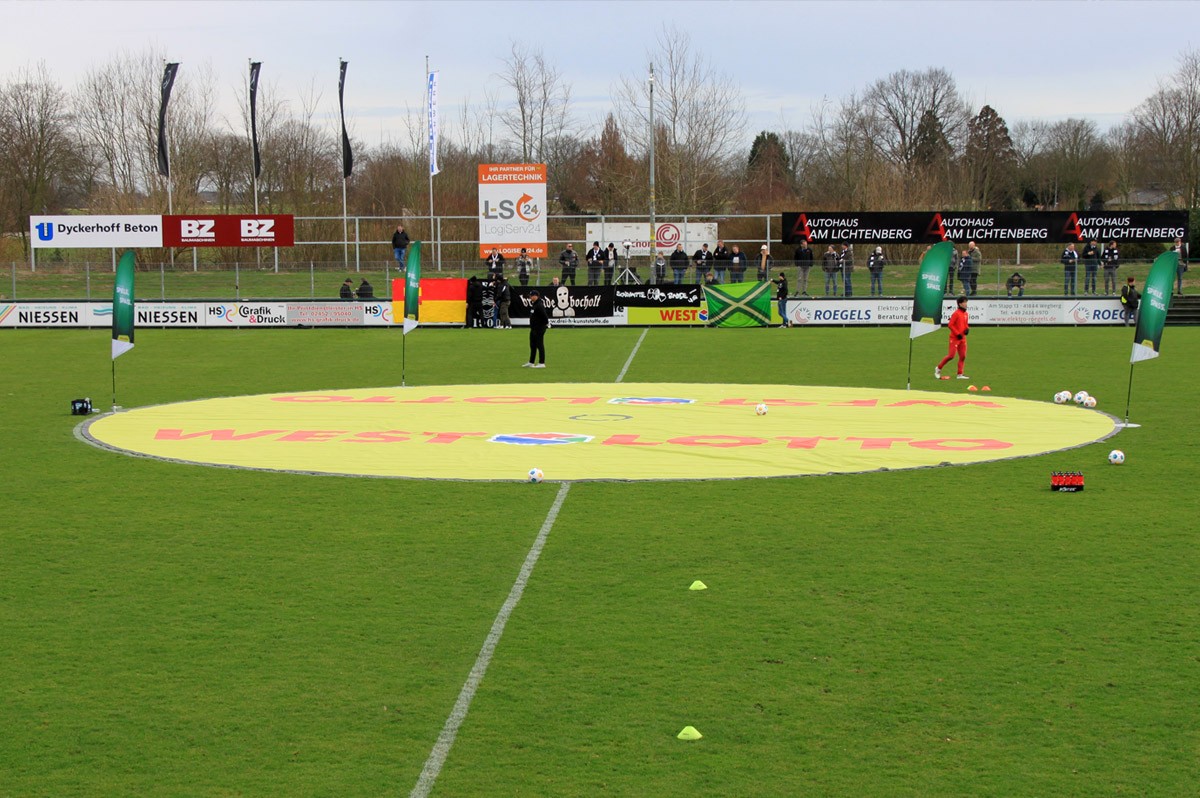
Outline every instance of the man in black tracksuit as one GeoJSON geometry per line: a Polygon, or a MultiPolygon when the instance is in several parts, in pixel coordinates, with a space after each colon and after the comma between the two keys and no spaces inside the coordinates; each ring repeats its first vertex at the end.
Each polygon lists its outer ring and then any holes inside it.
{"type": "Polygon", "coordinates": [[[544,341],[545,332],[549,325],[549,319],[539,292],[535,290],[529,293],[531,305],[530,310],[529,335],[530,351],[529,362],[522,364],[523,367],[544,368],[546,359],[544,341]]]}

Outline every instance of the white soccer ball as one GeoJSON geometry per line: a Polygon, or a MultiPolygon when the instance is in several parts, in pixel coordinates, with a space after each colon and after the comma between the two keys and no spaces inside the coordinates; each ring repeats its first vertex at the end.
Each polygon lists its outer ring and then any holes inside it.
{"type": "Polygon", "coordinates": [[[1088,395],[1083,402],[1083,406],[1087,408],[1095,408],[1097,405],[1097,401],[1095,397],[1088,395]]]}
{"type": "Polygon", "coordinates": [[[756,405],[755,410],[756,414],[760,416],[766,415],[768,411],[768,406],[764,403],[760,403],[756,405]]]}
{"type": "Polygon", "coordinates": [[[1125,460],[1125,454],[1120,450],[1114,450],[1109,453],[1108,458],[1109,463],[1115,465],[1123,464],[1125,460]]]}
{"type": "Polygon", "coordinates": [[[531,468],[528,473],[528,482],[535,484],[543,482],[544,475],[541,469],[537,468],[531,468]]]}
{"type": "Polygon", "coordinates": [[[1080,391],[1074,394],[1073,401],[1078,405],[1083,405],[1089,395],[1086,391],[1080,391]]]}
{"type": "Polygon", "coordinates": [[[1056,404],[1064,404],[1070,401],[1072,396],[1071,391],[1060,391],[1054,395],[1053,399],[1056,404]]]}

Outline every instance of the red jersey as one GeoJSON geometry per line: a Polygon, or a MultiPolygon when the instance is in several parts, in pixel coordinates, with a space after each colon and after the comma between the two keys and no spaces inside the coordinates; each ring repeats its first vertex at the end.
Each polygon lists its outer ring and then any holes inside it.
{"type": "Polygon", "coordinates": [[[950,332],[950,336],[951,340],[961,340],[965,335],[969,327],[969,319],[967,311],[961,308],[957,308],[950,317],[948,325],[950,332]]]}

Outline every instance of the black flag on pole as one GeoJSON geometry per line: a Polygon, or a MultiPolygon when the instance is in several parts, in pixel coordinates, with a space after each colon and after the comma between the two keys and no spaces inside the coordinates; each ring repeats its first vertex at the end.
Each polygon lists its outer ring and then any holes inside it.
{"type": "Polygon", "coordinates": [[[161,87],[161,96],[157,136],[157,158],[159,175],[170,178],[170,168],[166,124],[168,106],[179,63],[174,62],[165,64],[161,87]]]}
{"type": "Polygon", "coordinates": [[[256,122],[257,94],[261,62],[251,62],[249,76],[249,91],[250,125],[252,142],[254,178],[260,177],[261,172],[261,164],[256,122]]]}
{"type": "Polygon", "coordinates": [[[342,60],[340,64],[340,72],[338,94],[341,119],[342,143],[343,177],[347,178],[351,176],[353,169],[353,155],[345,124],[344,103],[344,87],[348,62],[342,60]]]}

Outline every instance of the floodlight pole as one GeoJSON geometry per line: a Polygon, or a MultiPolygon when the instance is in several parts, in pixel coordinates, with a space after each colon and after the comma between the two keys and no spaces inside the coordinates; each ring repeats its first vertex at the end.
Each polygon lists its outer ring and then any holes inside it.
{"type": "Polygon", "coordinates": [[[657,256],[656,213],[655,164],[655,150],[654,101],[654,89],[655,79],[653,61],[649,66],[648,86],[649,92],[649,203],[651,258],[651,276],[655,275],[653,265],[657,256]]]}

